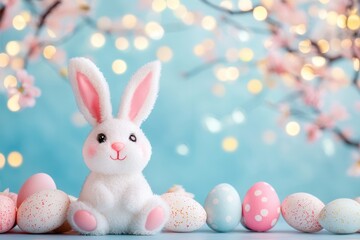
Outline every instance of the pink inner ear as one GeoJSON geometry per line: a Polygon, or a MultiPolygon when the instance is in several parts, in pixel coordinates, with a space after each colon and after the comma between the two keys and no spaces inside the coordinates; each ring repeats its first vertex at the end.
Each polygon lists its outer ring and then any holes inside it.
{"type": "Polygon", "coordinates": [[[152,72],[149,72],[145,78],[144,78],[135,91],[131,102],[131,108],[129,114],[129,116],[130,120],[134,120],[138,114],[145,102],[150,90],[151,81],[152,77],[152,72]]]}
{"type": "Polygon", "coordinates": [[[100,108],[99,97],[97,92],[87,76],[80,72],[77,72],[77,73],[76,77],[80,94],[81,97],[85,105],[89,111],[90,113],[96,120],[99,124],[101,121],[101,117],[100,108]]]}

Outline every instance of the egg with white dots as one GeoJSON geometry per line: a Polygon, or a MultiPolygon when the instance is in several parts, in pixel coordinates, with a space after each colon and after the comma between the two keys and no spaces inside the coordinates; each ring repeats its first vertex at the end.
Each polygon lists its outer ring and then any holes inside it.
{"type": "Polygon", "coordinates": [[[248,229],[259,232],[264,232],[269,230],[274,227],[277,222],[279,218],[280,212],[280,201],[278,196],[274,188],[269,184],[265,182],[258,182],[253,185],[247,192],[244,198],[242,208],[242,224],[248,229]]]}
{"type": "Polygon", "coordinates": [[[328,231],[333,233],[340,234],[349,234],[357,232],[360,228],[360,205],[356,200],[343,198],[341,199],[337,199],[327,204],[321,211],[319,215],[319,222],[322,227],[328,231]]]}
{"type": "Polygon", "coordinates": [[[227,183],[223,183],[214,187],[210,192],[207,197],[205,201],[205,210],[207,214],[207,225],[215,231],[220,232],[227,232],[232,230],[237,227],[240,222],[242,210],[240,197],[238,193],[234,187],[227,183]]]}

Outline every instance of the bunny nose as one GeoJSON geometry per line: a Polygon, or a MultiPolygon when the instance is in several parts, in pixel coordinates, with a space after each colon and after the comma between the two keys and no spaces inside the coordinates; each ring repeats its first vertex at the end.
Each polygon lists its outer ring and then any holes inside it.
{"type": "Polygon", "coordinates": [[[123,149],[125,145],[123,143],[119,142],[116,142],[111,145],[112,149],[113,149],[118,152],[119,152],[123,149]]]}

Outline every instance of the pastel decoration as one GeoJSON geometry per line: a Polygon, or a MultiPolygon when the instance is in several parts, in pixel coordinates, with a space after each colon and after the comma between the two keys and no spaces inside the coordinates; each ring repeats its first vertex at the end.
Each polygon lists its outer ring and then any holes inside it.
{"type": "Polygon", "coordinates": [[[242,208],[240,196],[235,188],[229,184],[223,183],[214,187],[210,192],[207,197],[205,201],[205,208],[207,215],[207,224],[212,230],[219,232],[227,232],[232,230],[237,227],[240,222],[242,213],[242,208]]]}
{"type": "Polygon", "coordinates": [[[10,192],[9,188],[8,188],[2,192],[0,192],[0,196],[3,195],[1,196],[6,196],[12,199],[16,206],[18,195],[16,193],[10,192]]]}
{"type": "Polygon", "coordinates": [[[292,227],[299,231],[304,232],[313,233],[322,230],[322,228],[318,221],[320,212],[325,206],[323,202],[314,196],[310,194],[306,193],[295,193],[286,197],[282,203],[281,208],[282,215],[287,223],[292,227]]]}
{"type": "Polygon", "coordinates": [[[0,233],[4,233],[7,232],[13,228],[15,224],[16,216],[16,205],[14,201],[9,197],[2,195],[0,195],[0,233]]]}
{"type": "Polygon", "coordinates": [[[17,199],[17,208],[19,208],[23,201],[27,198],[33,194],[43,190],[52,189],[56,189],[56,185],[54,181],[48,174],[42,173],[37,173],[28,178],[22,186],[19,191],[17,199]]]}
{"type": "Polygon", "coordinates": [[[280,212],[280,201],[276,192],[274,188],[269,184],[265,182],[258,182],[251,187],[247,192],[244,198],[243,205],[242,204],[243,223],[247,228],[253,230],[251,231],[263,232],[267,231],[274,227],[277,222],[279,218],[280,212]]]}
{"type": "Polygon", "coordinates": [[[328,231],[333,233],[340,234],[349,234],[357,232],[360,228],[360,204],[354,200],[350,199],[343,198],[341,199],[337,199],[327,204],[321,211],[319,215],[319,222],[322,227],[328,231]]]}
{"type": "Polygon", "coordinates": [[[34,194],[29,197],[23,202],[18,210],[17,219],[17,223],[20,229],[25,232],[32,233],[46,233],[54,230],[58,228],[63,225],[66,220],[67,213],[70,202],[68,195],[63,192],[59,190],[44,190],[34,194]]]}
{"type": "Polygon", "coordinates": [[[67,219],[72,228],[82,234],[91,235],[120,234],[151,235],[160,232],[168,220],[169,212],[169,207],[161,197],[154,194],[142,173],[151,158],[151,145],[140,127],[142,122],[148,117],[155,103],[159,88],[160,71],[161,67],[158,61],[149,63],[139,69],[133,76],[128,84],[122,97],[119,111],[117,115],[113,118],[108,84],[102,74],[92,61],[85,58],[72,58],[69,65],[69,78],[79,110],[93,127],[83,146],[83,156],[85,163],[90,170],[77,201],[72,201],[70,205],[67,219]]]}
{"type": "Polygon", "coordinates": [[[191,232],[197,230],[202,227],[205,223],[206,219],[206,213],[204,209],[198,202],[191,198],[181,193],[166,193],[161,196],[169,206],[170,210],[170,214],[169,219],[164,228],[164,229],[168,231],[179,232],[191,232]]]}

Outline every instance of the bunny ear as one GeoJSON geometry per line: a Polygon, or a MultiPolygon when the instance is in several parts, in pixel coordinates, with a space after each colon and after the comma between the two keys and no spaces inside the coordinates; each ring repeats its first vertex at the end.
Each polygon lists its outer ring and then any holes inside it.
{"type": "Polygon", "coordinates": [[[84,58],[74,58],[70,60],[69,67],[69,77],[77,102],[79,109],[82,113],[87,121],[92,125],[99,124],[107,119],[111,118],[111,107],[109,90],[108,85],[99,69],[95,65],[95,64],[88,59],[84,58]]]}
{"type": "Polygon", "coordinates": [[[142,67],[135,73],[127,86],[123,97],[118,116],[120,118],[129,120],[140,126],[143,121],[147,118],[151,111],[155,103],[157,97],[159,86],[159,81],[161,65],[159,61],[155,61],[147,64],[142,67]]]}

